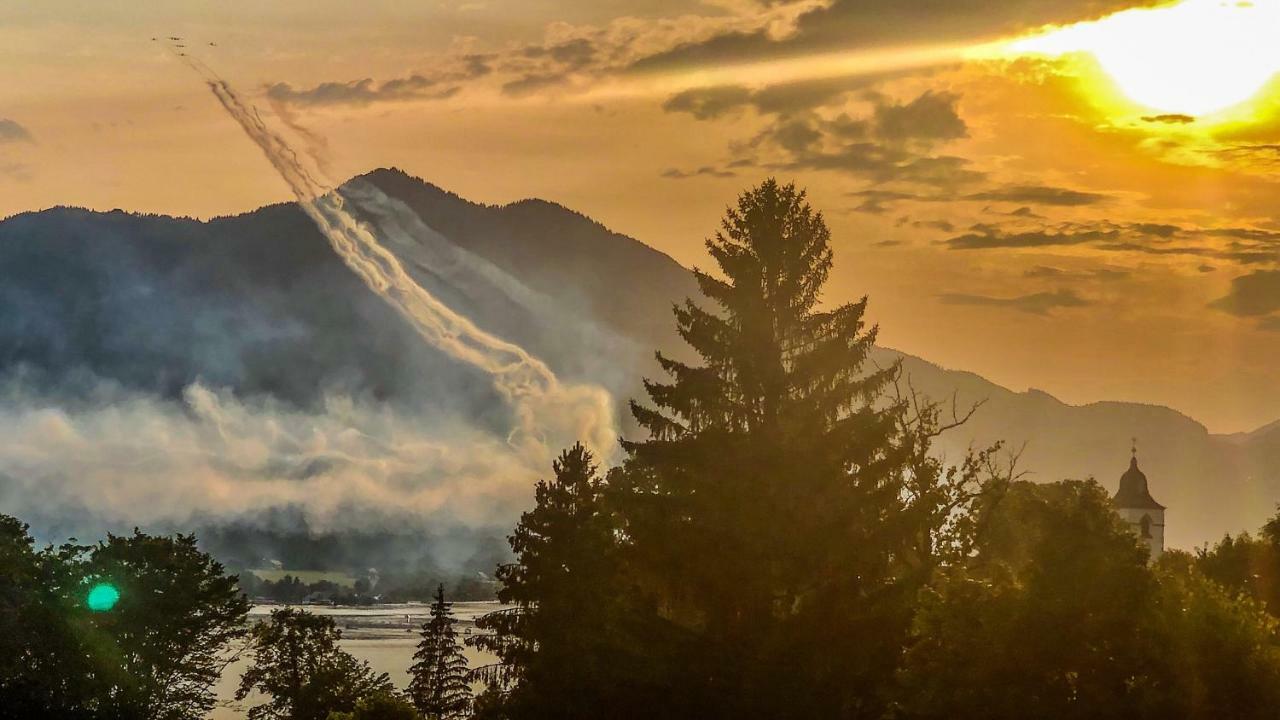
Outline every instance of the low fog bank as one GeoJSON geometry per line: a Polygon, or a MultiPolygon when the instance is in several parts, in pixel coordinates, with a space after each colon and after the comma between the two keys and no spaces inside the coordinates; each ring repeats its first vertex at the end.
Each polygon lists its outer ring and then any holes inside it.
{"type": "MultiPolygon", "coordinates": [[[[237,568],[277,559],[287,567],[429,564],[445,571],[492,570],[492,558],[506,552],[502,538],[531,500],[535,479],[550,472],[550,454],[573,439],[538,437],[534,443],[514,441],[512,429],[522,421],[484,372],[439,352],[345,266],[296,206],[284,205],[208,222],[130,214],[61,209],[19,216],[0,223],[0,509],[28,521],[40,540],[89,539],[139,526],[150,531],[198,531],[211,550],[237,568]]],[[[570,287],[555,296],[527,286],[507,270],[435,233],[413,210],[365,181],[344,188],[349,203],[381,236],[416,282],[488,331],[531,347],[566,381],[599,383],[614,397],[614,416],[635,392],[649,353],[646,340],[615,331],[596,317],[597,305],[570,287]]],[[[556,421],[574,428],[572,416],[556,421]]]]}
{"type": "Polygon", "coordinates": [[[0,405],[0,507],[32,523],[37,533],[49,540],[132,527],[187,529],[219,523],[251,524],[271,508],[287,509],[296,522],[279,530],[305,529],[310,534],[341,534],[375,529],[405,534],[508,527],[531,500],[535,476],[529,463],[494,433],[472,427],[463,419],[440,414],[408,415],[389,404],[336,395],[326,397],[315,409],[302,409],[268,398],[240,399],[230,392],[192,383],[176,401],[102,384],[87,396],[64,404],[30,393],[11,381],[0,405]]]}

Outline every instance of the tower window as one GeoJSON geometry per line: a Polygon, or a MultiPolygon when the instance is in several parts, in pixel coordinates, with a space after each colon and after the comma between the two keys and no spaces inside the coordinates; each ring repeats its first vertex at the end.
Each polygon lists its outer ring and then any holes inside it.
{"type": "Polygon", "coordinates": [[[1140,533],[1142,538],[1147,539],[1151,538],[1151,525],[1152,521],[1149,515],[1144,515],[1139,522],[1140,528],[1140,533]]]}

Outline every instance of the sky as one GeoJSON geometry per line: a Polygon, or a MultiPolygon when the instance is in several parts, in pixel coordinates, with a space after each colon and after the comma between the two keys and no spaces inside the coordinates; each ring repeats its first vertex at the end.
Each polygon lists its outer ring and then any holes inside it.
{"type": "Polygon", "coordinates": [[[1280,0],[1151,2],[1113,0],[501,0],[202,2],[176,0],[153,7],[113,0],[0,2],[0,217],[62,204],[212,218],[290,199],[289,192],[195,74],[174,55],[174,45],[211,66],[308,147],[335,182],[376,167],[395,166],[475,201],[498,204],[535,196],[564,204],[694,266],[709,264],[702,244],[737,193],[771,175],[804,186],[832,228],[836,262],[826,300],[838,303],[868,294],[882,344],[1019,389],[1040,388],[1072,403],[1120,399],[1169,405],[1219,432],[1248,431],[1280,418],[1280,204],[1273,171],[1280,156],[1280,54],[1269,40],[1280,27],[1280,0]]]}

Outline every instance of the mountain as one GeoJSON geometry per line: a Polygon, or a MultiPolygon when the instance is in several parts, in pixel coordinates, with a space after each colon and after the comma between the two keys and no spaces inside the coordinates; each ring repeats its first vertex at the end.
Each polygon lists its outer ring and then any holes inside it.
{"type": "MultiPolygon", "coordinates": [[[[321,408],[335,391],[398,407],[467,416],[483,427],[502,428],[501,403],[485,379],[425,346],[396,314],[353,275],[295,205],[281,204],[211,221],[63,208],[18,215],[0,222],[0,377],[9,396],[38,394],[49,405],[74,406],[119,391],[177,401],[196,382],[299,409],[321,408]]],[[[639,378],[654,373],[653,349],[685,354],[674,334],[670,305],[698,292],[689,272],[668,256],[568,209],[537,199],[497,206],[476,204],[392,168],[354,178],[341,190],[368,220],[380,211],[357,201],[373,187],[398,203],[390,212],[407,208],[422,227],[388,244],[418,282],[486,330],[525,347],[567,379],[600,382],[620,400],[640,394],[639,378]]],[[[1041,391],[1014,392],[976,376],[882,347],[874,359],[883,364],[900,360],[913,386],[932,397],[984,404],[968,423],[945,438],[944,449],[953,457],[967,446],[1002,440],[1021,453],[1019,467],[1038,480],[1093,476],[1113,491],[1128,463],[1130,437],[1139,437],[1140,461],[1156,499],[1168,506],[1166,537],[1172,546],[1189,547],[1259,525],[1272,513],[1280,488],[1280,422],[1248,434],[1214,435],[1194,420],[1165,407],[1116,402],[1070,406],[1041,391]]]]}

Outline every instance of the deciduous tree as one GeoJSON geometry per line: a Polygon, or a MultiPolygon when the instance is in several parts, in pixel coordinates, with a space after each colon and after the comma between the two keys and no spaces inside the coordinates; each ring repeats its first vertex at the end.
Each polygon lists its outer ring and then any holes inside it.
{"type": "Polygon", "coordinates": [[[237,700],[242,700],[255,690],[266,696],[266,702],[249,709],[249,720],[325,720],[331,712],[351,712],[362,699],[381,693],[393,692],[388,675],[375,673],[366,662],[358,660],[340,647],[341,633],[331,618],[289,608],[274,610],[269,621],[254,626],[251,631],[249,650],[253,656],[253,663],[243,675],[236,693],[237,700]]]}

